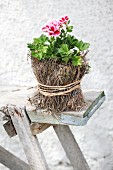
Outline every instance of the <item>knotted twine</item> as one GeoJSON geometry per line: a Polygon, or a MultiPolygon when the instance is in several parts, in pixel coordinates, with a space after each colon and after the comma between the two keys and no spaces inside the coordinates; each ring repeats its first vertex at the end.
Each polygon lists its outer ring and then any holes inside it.
{"type": "Polygon", "coordinates": [[[50,97],[53,96],[65,95],[70,92],[71,92],[76,89],[79,88],[80,88],[80,80],[76,81],[72,83],[62,86],[51,86],[45,85],[41,83],[38,83],[38,89],[39,91],[42,95],[50,97]]]}

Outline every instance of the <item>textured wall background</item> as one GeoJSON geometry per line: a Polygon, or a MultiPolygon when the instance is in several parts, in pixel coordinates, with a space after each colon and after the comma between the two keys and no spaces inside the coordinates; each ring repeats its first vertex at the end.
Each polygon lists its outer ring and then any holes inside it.
{"type": "MultiPolygon", "coordinates": [[[[90,51],[88,55],[92,68],[91,73],[85,77],[82,84],[83,88],[94,89],[100,89],[105,90],[107,96],[106,101],[98,111],[94,115],[89,122],[85,127],[71,127],[80,146],[92,170],[113,170],[113,97],[113,47],[113,0],[95,0],[97,1],[89,0],[59,0],[55,1],[49,0],[23,0],[3,0],[5,1],[0,0],[0,85],[35,85],[36,83],[35,79],[30,66],[27,61],[27,52],[26,43],[30,42],[32,38],[38,36],[40,33],[41,27],[50,19],[54,18],[58,18],[65,15],[69,15],[73,25],[75,26],[74,32],[77,37],[89,42],[91,43],[90,51]]],[[[38,135],[47,160],[52,170],[59,170],[62,168],[71,170],[67,158],[56,137],[53,132],[52,127],[42,134],[38,135]]],[[[7,147],[10,150],[20,156],[26,159],[20,144],[19,145],[17,137],[9,139],[0,125],[0,144],[7,147]]],[[[0,170],[6,170],[6,168],[0,165],[0,170]]]]}

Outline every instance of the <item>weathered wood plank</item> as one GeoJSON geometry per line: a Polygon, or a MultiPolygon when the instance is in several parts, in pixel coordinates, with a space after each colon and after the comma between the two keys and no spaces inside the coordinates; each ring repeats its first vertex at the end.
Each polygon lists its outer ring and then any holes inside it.
{"type": "Polygon", "coordinates": [[[34,135],[41,133],[52,125],[49,124],[42,124],[36,123],[32,123],[30,126],[33,136],[34,135]]]}
{"type": "Polygon", "coordinates": [[[52,124],[71,125],[82,126],[86,124],[89,119],[100,106],[101,106],[105,99],[105,95],[103,91],[98,91],[100,92],[84,92],[85,98],[86,98],[87,106],[87,107],[79,112],[69,111],[70,112],[65,112],[54,114],[49,114],[45,111],[43,110],[39,110],[33,111],[27,110],[27,114],[29,115],[30,119],[32,122],[45,123],[52,124]]]}
{"type": "Polygon", "coordinates": [[[23,161],[17,157],[15,156],[11,153],[5,149],[1,146],[0,147],[0,163],[1,163],[5,166],[11,170],[30,170],[28,164],[23,161]]]}
{"type": "Polygon", "coordinates": [[[48,168],[47,164],[42,151],[39,143],[37,138],[35,137],[37,136],[33,136],[31,131],[30,128],[28,120],[25,114],[24,110],[22,110],[18,108],[13,107],[9,107],[8,109],[13,123],[14,125],[19,138],[23,146],[26,156],[28,160],[29,166],[31,170],[47,170],[48,168]]]}
{"type": "MultiPolygon", "coordinates": [[[[30,124],[30,128],[31,130],[33,135],[35,135],[41,133],[51,126],[50,124],[44,124],[40,123],[42,124],[36,123],[32,123],[30,124]]],[[[15,128],[11,120],[10,120],[3,125],[3,126],[9,137],[13,137],[17,135],[15,128]]]]}
{"type": "Polygon", "coordinates": [[[6,106],[8,104],[9,106],[9,104],[18,106],[19,108],[19,106],[22,107],[26,105],[28,101],[26,100],[30,97],[29,96],[33,94],[35,90],[35,86],[34,88],[32,87],[26,87],[22,86],[24,87],[18,86],[0,86],[0,107],[2,106],[6,106]]]}
{"type": "MultiPolygon", "coordinates": [[[[7,133],[10,137],[12,137],[16,135],[16,132],[14,126],[12,124],[10,117],[8,115],[7,111],[8,105],[15,105],[22,108],[23,107],[29,103],[28,100],[29,96],[33,94],[36,89],[34,88],[36,87],[13,86],[0,86],[0,120],[7,121],[5,120],[9,120],[4,124],[4,127],[7,133]],[[4,115],[3,113],[4,111],[4,115]]],[[[47,129],[47,127],[49,127],[47,123],[47,125],[40,123],[38,127],[38,123],[36,126],[33,124],[32,123],[31,128],[33,132],[33,134],[37,135],[35,134],[37,133],[35,132],[40,133],[47,129]],[[37,125],[37,130],[36,128],[37,125]],[[34,127],[35,129],[32,128],[34,127]]],[[[34,108],[33,105],[32,108],[34,108]]]]}
{"type": "MultiPolygon", "coordinates": [[[[85,125],[89,119],[94,113],[101,105],[104,101],[105,99],[105,95],[103,91],[93,91],[89,90],[91,91],[83,91],[84,95],[86,100],[87,106],[86,108],[78,112],[74,112],[70,111],[71,112],[64,112],[51,115],[46,112],[47,111],[42,110],[38,110],[36,111],[35,109],[30,111],[31,110],[26,109],[28,114],[30,118],[32,123],[37,123],[58,124],[66,125],[68,124],[70,125],[81,126],[85,125]]],[[[17,90],[16,87],[8,88],[10,87],[2,87],[0,90],[0,96],[2,96],[0,102],[0,107],[3,106],[5,106],[7,104],[11,104],[22,107],[25,106],[27,106],[26,108],[28,108],[28,107],[27,100],[28,96],[32,95],[36,90],[36,88],[24,87],[17,87],[17,90]]]]}
{"type": "Polygon", "coordinates": [[[12,137],[17,135],[16,131],[12,122],[12,120],[10,120],[3,125],[3,126],[9,137],[12,137]]]}
{"type": "Polygon", "coordinates": [[[58,125],[54,126],[54,129],[64,149],[74,169],[75,170],[90,170],[88,165],[78,145],[71,131],[68,126],[58,125]]]}

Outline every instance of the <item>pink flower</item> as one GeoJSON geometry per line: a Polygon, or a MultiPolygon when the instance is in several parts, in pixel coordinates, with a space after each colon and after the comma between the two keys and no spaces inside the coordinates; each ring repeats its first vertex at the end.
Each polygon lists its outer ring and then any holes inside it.
{"type": "Polygon", "coordinates": [[[53,22],[49,22],[50,26],[52,23],[54,26],[58,26],[59,27],[60,26],[60,22],[56,20],[51,21],[53,22]]]}
{"type": "Polygon", "coordinates": [[[47,25],[41,29],[43,30],[41,31],[48,32],[49,28],[49,26],[47,25]]]}
{"type": "Polygon", "coordinates": [[[48,32],[50,34],[48,35],[55,36],[56,36],[60,34],[60,23],[58,21],[54,20],[55,21],[50,22],[44,27],[41,29],[45,32],[48,32]]]}
{"type": "Polygon", "coordinates": [[[59,21],[61,25],[64,24],[66,24],[69,19],[69,17],[67,16],[63,16],[65,17],[62,17],[59,21]]]}

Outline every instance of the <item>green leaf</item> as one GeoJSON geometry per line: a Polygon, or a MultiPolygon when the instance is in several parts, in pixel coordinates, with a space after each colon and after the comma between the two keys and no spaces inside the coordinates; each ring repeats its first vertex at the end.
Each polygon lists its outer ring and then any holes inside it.
{"type": "Polygon", "coordinates": [[[61,29],[61,33],[65,33],[65,30],[63,29],[61,29]]]}
{"type": "Polygon", "coordinates": [[[47,41],[48,39],[49,38],[45,35],[43,33],[40,37],[41,42],[43,43],[47,41]]]}
{"type": "Polygon", "coordinates": [[[62,44],[60,50],[59,48],[59,53],[66,54],[68,54],[69,51],[68,46],[67,44],[62,44]]]}
{"type": "Polygon", "coordinates": [[[46,53],[48,48],[48,46],[43,46],[41,51],[43,52],[41,53],[46,53]]]}
{"type": "Polygon", "coordinates": [[[88,49],[90,45],[89,43],[84,43],[83,47],[81,48],[84,50],[88,49]]]}
{"type": "Polygon", "coordinates": [[[41,42],[40,38],[34,38],[33,40],[33,44],[37,45],[37,44],[41,43],[41,42]]]}
{"type": "Polygon", "coordinates": [[[41,53],[37,53],[37,56],[40,61],[43,57],[43,54],[40,52],[41,53]]]}
{"type": "Polygon", "coordinates": [[[70,58],[68,56],[63,58],[62,57],[62,61],[63,61],[67,64],[70,58]]]}
{"type": "Polygon", "coordinates": [[[73,56],[72,62],[73,66],[78,66],[82,65],[82,58],[79,56],[73,56]]]}
{"type": "Polygon", "coordinates": [[[31,44],[27,44],[27,47],[31,50],[35,50],[36,46],[35,48],[35,45],[31,44]]]}
{"type": "Polygon", "coordinates": [[[37,45],[40,44],[44,44],[48,39],[49,38],[45,35],[43,34],[38,38],[34,38],[33,40],[33,44],[37,45]]]}
{"type": "Polygon", "coordinates": [[[73,28],[73,26],[67,26],[66,30],[67,28],[67,32],[72,32],[73,28]]]}
{"type": "Polygon", "coordinates": [[[39,59],[40,61],[42,59],[43,55],[41,52],[37,52],[37,53],[33,51],[32,53],[31,51],[31,56],[39,59]]]}
{"type": "Polygon", "coordinates": [[[70,24],[70,20],[68,20],[68,24],[70,24]]]}
{"type": "Polygon", "coordinates": [[[75,43],[75,46],[78,47],[79,50],[82,51],[83,51],[89,48],[90,44],[88,43],[84,43],[82,40],[80,41],[77,40],[75,43]]]}
{"type": "Polygon", "coordinates": [[[35,51],[32,51],[31,54],[32,57],[35,57],[36,55],[35,51]]]}

